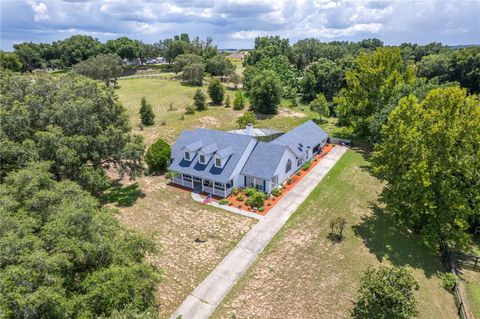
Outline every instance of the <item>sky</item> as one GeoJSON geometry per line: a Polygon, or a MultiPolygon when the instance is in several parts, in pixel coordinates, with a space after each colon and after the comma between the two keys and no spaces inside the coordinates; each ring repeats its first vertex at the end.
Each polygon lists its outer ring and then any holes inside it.
{"type": "Polygon", "coordinates": [[[381,39],[385,44],[394,45],[406,42],[422,44],[433,42],[455,45],[480,44],[480,0],[394,0],[388,1],[352,0],[348,1],[314,0],[197,0],[161,1],[144,0],[0,0],[0,49],[11,51],[14,44],[24,42],[50,42],[63,39],[75,34],[91,35],[103,42],[124,35],[150,44],[183,32],[204,39],[211,35],[219,48],[252,48],[256,36],[279,35],[292,43],[305,38],[316,38],[322,41],[355,41],[373,37],[381,39]]]}

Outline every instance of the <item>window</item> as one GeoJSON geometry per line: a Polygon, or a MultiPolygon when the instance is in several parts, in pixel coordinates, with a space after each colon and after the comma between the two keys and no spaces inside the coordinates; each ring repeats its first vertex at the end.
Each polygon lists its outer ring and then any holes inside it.
{"type": "Polygon", "coordinates": [[[199,161],[201,164],[205,164],[205,156],[204,155],[200,155],[199,157],[199,161]]]}
{"type": "Polygon", "coordinates": [[[184,154],[184,156],[185,160],[189,161],[190,159],[190,153],[186,151],[184,154]]]}
{"type": "Polygon", "coordinates": [[[297,167],[301,166],[303,162],[303,158],[299,158],[297,162],[297,167]]]}
{"type": "Polygon", "coordinates": [[[278,175],[275,175],[271,180],[272,184],[272,188],[278,185],[278,175]]]}
{"type": "Polygon", "coordinates": [[[220,167],[222,166],[222,163],[220,158],[216,158],[215,161],[215,166],[220,167]]]}
{"type": "Polygon", "coordinates": [[[289,158],[286,164],[285,171],[285,173],[287,173],[291,170],[292,166],[292,163],[290,159],[289,158]]]}

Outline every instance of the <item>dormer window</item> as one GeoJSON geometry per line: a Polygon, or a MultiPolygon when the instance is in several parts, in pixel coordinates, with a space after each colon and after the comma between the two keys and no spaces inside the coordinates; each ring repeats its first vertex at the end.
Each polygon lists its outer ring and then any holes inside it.
{"type": "Polygon", "coordinates": [[[205,162],[205,155],[201,154],[199,156],[199,161],[201,164],[205,164],[206,160],[205,162]]]}
{"type": "Polygon", "coordinates": [[[184,154],[184,159],[188,161],[190,161],[190,153],[187,151],[185,151],[184,154]]]}
{"type": "Polygon", "coordinates": [[[222,166],[222,162],[220,158],[215,158],[215,165],[216,167],[220,167],[222,166]]]}

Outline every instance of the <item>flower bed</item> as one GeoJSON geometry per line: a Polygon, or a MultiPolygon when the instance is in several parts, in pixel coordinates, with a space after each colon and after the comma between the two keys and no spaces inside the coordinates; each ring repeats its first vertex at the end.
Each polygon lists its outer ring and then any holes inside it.
{"type": "Polygon", "coordinates": [[[255,209],[248,206],[251,202],[254,195],[258,193],[250,188],[244,189],[236,189],[227,199],[227,205],[263,215],[264,215],[284,196],[305,176],[317,165],[320,161],[335,145],[328,144],[324,148],[321,154],[317,154],[308,164],[301,167],[298,171],[285,181],[281,187],[272,191],[272,194],[263,201],[263,206],[258,207],[255,209]]]}

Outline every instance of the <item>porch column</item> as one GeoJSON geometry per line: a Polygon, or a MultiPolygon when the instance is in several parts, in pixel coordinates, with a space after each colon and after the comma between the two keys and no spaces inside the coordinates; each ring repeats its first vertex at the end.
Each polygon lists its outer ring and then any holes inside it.
{"type": "Polygon", "coordinates": [[[201,189],[203,193],[204,191],[204,180],[202,177],[201,182],[201,189]]]}
{"type": "Polygon", "coordinates": [[[212,195],[214,195],[215,191],[215,183],[216,182],[212,181],[212,187],[213,191],[212,189],[212,195]]]}
{"type": "Polygon", "coordinates": [[[224,197],[226,197],[226,185],[224,182],[224,197]]]}
{"type": "Polygon", "coordinates": [[[184,184],[183,173],[181,174],[182,186],[186,186],[184,184]]]}

